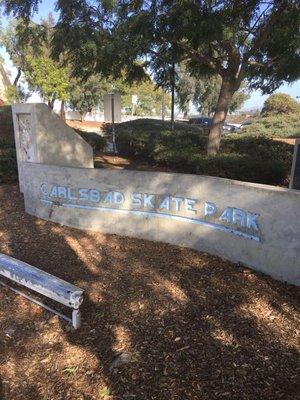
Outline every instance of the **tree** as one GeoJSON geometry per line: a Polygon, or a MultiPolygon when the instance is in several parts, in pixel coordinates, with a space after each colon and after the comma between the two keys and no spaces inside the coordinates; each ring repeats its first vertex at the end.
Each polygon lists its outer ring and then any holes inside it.
{"type": "Polygon", "coordinates": [[[198,79],[195,85],[195,89],[193,99],[194,106],[197,107],[199,112],[205,115],[211,116],[215,112],[219,96],[221,83],[221,79],[216,75],[210,76],[202,77],[198,79]]]}
{"type": "MultiPolygon", "coordinates": [[[[205,115],[211,116],[215,113],[217,106],[220,91],[222,83],[221,78],[217,75],[200,78],[196,83],[195,86],[193,101],[194,105],[197,107],[198,111],[205,115]]],[[[229,105],[229,112],[233,113],[242,107],[243,103],[249,98],[249,94],[243,82],[240,89],[236,92],[234,94],[229,105]]]]}
{"type": "MultiPolygon", "coordinates": [[[[271,93],[285,81],[290,83],[300,76],[300,58],[299,47],[300,43],[299,26],[300,22],[299,1],[295,0],[240,0],[210,1],[170,0],[143,1],[129,0],[125,1],[109,0],[96,2],[91,0],[61,0],[57,3],[60,14],[55,40],[57,54],[68,51],[75,68],[84,72],[92,69],[105,73],[118,73],[122,68],[126,70],[129,76],[143,74],[145,65],[152,69],[157,60],[170,60],[177,64],[184,60],[192,76],[220,75],[221,79],[221,86],[209,136],[208,154],[215,154],[219,151],[222,129],[233,95],[239,88],[243,80],[247,79],[251,88],[259,88],[265,93],[271,93]],[[141,58],[145,63],[140,63],[141,58]]],[[[16,0],[2,0],[7,12],[13,12],[18,16],[29,16],[39,4],[38,0],[27,0],[23,2],[16,0]]]]}
{"type": "Polygon", "coordinates": [[[1,41],[4,45],[18,71],[13,84],[15,89],[9,88],[9,97],[12,102],[24,99],[24,94],[18,83],[23,71],[30,89],[38,92],[48,103],[49,107],[53,108],[55,99],[62,100],[62,117],[64,113],[64,103],[68,98],[69,76],[69,72],[68,68],[62,67],[60,61],[54,61],[51,57],[51,41],[53,36],[54,20],[50,12],[46,19],[41,20],[41,24],[37,24],[30,20],[24,20],[23,18],[10,22],[7,28],[1,36],[1,41]]]}
{"type": "Polygon", "coordinates": [[[70,96],[69,103],[72,109],[78,111],[81,115],[81,120],[83,120],[84,115],[89,112],[91,112],[93,108],[99,106],[102,102],[104,93],[105,93],[109,90],[109,86],[108,82],[104,81],[102,77],[98,75],[91,75],[88,79],[84,81],[73,79],[70,89],[70,96]]]}
{"type": "Polygon", "coordinates": [[[265,102],[262,111],[262,115],[273,115],[280,114],[293,113],[300,112],[300,104],[294,99],[289,95],[284,93],[278,93],[271,95],[265,102]]]}
{"type": "Polygon", "coordinates": [[[0,42],[5,48],[17,70],[17,74],[13,82],[13,86],[17,86],[22,73],[27,68],[27,59],[30,57],[41,55],[41,45],[45,38],[46,33],[44,27],[30,22],[26,23],[23,19],[10,21],[6,29],[0,33],[0,42]]]}
{"type": "Polygon", "coordinates": [[[180,109],[183,113],[186,119],[188,114],[190,104],[194,98],[197,82],[195,78],[191,76],[189,72],[186,69],[185,65],[182,62],[179,66],[177,73],[178,78],[176,84],[177,103],[180,109]]]}
{"type": "MultiPolygon", "coordinates": [[[[176,84],[177,102],[180,109],[187,118],[190,103],[193,102],[194,105],[201,114],[209,116],[213,115],[216,109],[221,86],[221,78],[217,75],[200,77],[199,79],[194,78],[183,66],[177,71],[178,79],[176,84]]],[[[240,88],[233,96],[229,106],[230,113],[237,111],[249,97],[249,94],[244,83],[242,83],[240,88]]]]}
{"type": "Polygon", "coordinates": [[[148,75],[148,78],[140,82],[134,84],[127,87],[127,93],[124,93],[123,100],[123,104],[131,114],[140,116],[151,115],[158,115],[163,112],[162,108],[164,107],[170,110],[171,106],[171,102],[170,95],[162,89],[158,87],[154,84],[148,75]],[[137,95],[137,103],[133,108],[132,99],[132,95],[137,95]]]}
{"type": "Polygon", "coordinates": [[[50,57],[42,56],[37,58],[28,59],[28,67],[25,71],[25,76],[31,90],[37,91],[48,103],[48,106],[53,110],[54,102],[57,99],[64,101],[68,100],[69,96],[69,77],[68,70],[62,67],[58,68],[54,61],[50,57]]]}
{"type": "Polygon", "coordinates": [[[9,85],[5,90],[5,97],[8,104],[19,103],[25,102],[28,96],[28,92],[27,94],[19,85],[15,86],[16,85],[9,85]]]}

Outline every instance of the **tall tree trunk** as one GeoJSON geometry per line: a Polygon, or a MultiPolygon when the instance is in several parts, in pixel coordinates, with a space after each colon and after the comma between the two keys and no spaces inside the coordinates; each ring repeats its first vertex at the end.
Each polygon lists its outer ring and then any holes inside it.
{"type": "Polygon", "coordinates": [[[21,76],[22,71],[20,67],[18,67],[17,74],[15,79],[13,83],[14,86],[17,86],[19,80],[21,76]]]}
{"type": "Polygon", "coordinates": [[[208,142],[207,155],[213,155],[217,154],[220,148],[221,137],[223,129],[223,124],[226,118],[232,97],[235,91],[235,82],[226,78],[223,78],[220,92],[215,112],[213,117],[212,126],[210,130],[208,142]]]}
{"type": "Polygon", "coordinates": [[[60,115],[62,120],[65,121],[66,121],[65,108],[65,101],[61,101],[60,115]]]}
{"type": "Polygon", "coordinates": [[[48,106],[49,106],[52,111],[54,107],[54,101],[56,100],[53,99],[48,101],[48,106]]]}

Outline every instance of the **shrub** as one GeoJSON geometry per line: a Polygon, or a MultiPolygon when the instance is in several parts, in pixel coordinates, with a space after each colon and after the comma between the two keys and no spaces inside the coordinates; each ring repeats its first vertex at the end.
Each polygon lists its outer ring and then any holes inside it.
{"type": "Polygon", "coordinates": [[[277,94],[272,94],[265,102],[262,111],[262,115],[271,115],[282,114],[295,113],[300,112],[300,104],[294,99],[289,95],[284,93],[275,93],[277,94]]]}
{"type": "Polygon", "coordinates": [[[242,132],[243,135],[250,135],[270,137],[281,137],[285,138],[290,137],[300,137],[300,111],[299,113],[289,114],[285,114],[261,117],[257,119],[250,125],[244,128],[242,132]]]}
{"type": "Polygon", "coordinates": [[[17,181],[18,173],[17,169],[17,165],[16,154],[14,146],[14,142],[9,139],[0,139],[0,183],[12,183],[17,181]]]}
{"type": "Polygon", "coordinates": [[[206,147],[197,149],[190,147],[175,148],[174,146],[160,148],[155,155],[155,160],[158,164],[163,165],[177,172],[208,175],[216,176],[244,181],[272,184],[285,184],[289,174],[292,161],[293,147],[287,144],[264,138],[245,137],[237,136],[224,139],[222,144],[221,153],[215,156],[207,156],[203,150],[206,147]]]}
{"type": "Polygon", "coordinates": [[[245,181],[282,185],[287,183],[292,161],[293,146],[285,143],[275,141],[267,137],[241,134],[231,135],[222,139],[220,154],[213,156],[206,156],[207,136],[198,130],[178,129],[174,131],[159,129],[153,129],[158,124],[155,122],[152,127],[148,120],[146,125],[137,127],[127,123],[124,130],[121,123],[118,128],[118,149],[121,155],[138,157],[149,163],[155,163],[176,172],[210,175],[245,181]]]}
{"type": "Polygon", "coordinates": [[[283,161],[279,161],[275,162],[271,160],[256,159],[246,154],[237,154],[239,153],[226,154],[222,153],[215,156],[210,156],[196,155],[192,157],[192,161],[194,172],[198,174],[210,175],[244,181],[262,183],[272,184],[276,185],[283,184],[290,170],[283,161]]]}
{"type": "Polygon", "coordinates": [[[203,144],[206,140],[204,132],[201,128],[189,125],[185,123],[176,122],[174,132],[170,131],[170,123],[158,120],[144,119],[134,121],[126,122],[118,125],[116,132],[116,139],[118,151],[124,156],[142,159],[146,159],[153,162],[161,156],[159,154],[164,148],[169,149],[171,145],[174,148],[191,146],[196,147],[203,144]]]}
{"type": "Polygon", "coordinates": [[[124,131],[116,136],[116,140],[117,148],[120,154],[124,155],[125,157],[142,158],[147,158],[149,161],[154,148],[157,134],[149,132],[141,131],[131,131],[127,130],[129,131],[124,131]]]}
{"type": "Polygon", "coordinates": [[[103,151],[107,145],[107,139],[99,134],[94,132],[87,132],[76,129],[75,130],[93,149],[93,151],[103,151]]]}

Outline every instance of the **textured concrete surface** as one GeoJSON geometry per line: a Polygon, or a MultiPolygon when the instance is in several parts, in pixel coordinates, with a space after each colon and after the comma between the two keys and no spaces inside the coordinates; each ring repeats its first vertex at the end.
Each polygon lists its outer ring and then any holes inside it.
{"type": "Polygon", "coordinates": [[[12,106],[15,137],[18,164],[20,187],[22,192],[24,191],[23,182],[23,172],[21,168],[22,162],[37,162],[43,164],[50,164],[62,166],[73,166],[89,168],[93,168],[93,152],[91,146],[87,143],[71,128],[63,122],[59,116],[52,112],[46,104],[17,104],[12,106]]]}
{"type": "Polygon", "coordinates": [[[186,246],[218,255],[234,262],[241,263],[272,276],[277,279],[300,285],[300,192],[271,186],[247,183],[212,177],[154,172],[122,171],[73,168],[27,163],[24,167],[25,175],[25,203],[26,211],[41,218],[74,227],[143,238],[186,246]]]}

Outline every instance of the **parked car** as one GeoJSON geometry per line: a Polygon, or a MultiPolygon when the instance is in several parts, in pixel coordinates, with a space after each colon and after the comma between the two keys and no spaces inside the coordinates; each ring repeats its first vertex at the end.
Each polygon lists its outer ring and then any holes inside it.
{"type": "Polygon", "coordinates": [[[252,124],[254,122],[250,120],[249,120],[244,122],[240,125],[239,129],[242,129],[252,124]]]}
{"type": "MultiPolygon", "coordinates": [[[[198,125],[204,128],[209,128],[213,125],[212,124],[213,119],[209,117],[194,117],[189,119],[189,123],[198,125]]],[[[223,133],[225,134],[237,131],[238,129],[238,125],[234,124],[226,123],[226,121],[223,125],[223,133]]]]}
{"type": "Polygon", "coordinates": [[[202,127],[210,128],[212,124],[212,118],[206,117],[194,117],[189,119],[189,123],[192,124],[200,125],[202,127]]]}
{"type": "Polygon", "coordinates": [[[239,125],[228,123],[225,122],[223,125],[223,131],[225,131],[229,133],[235,132],[239,129],[239,125]]]}

